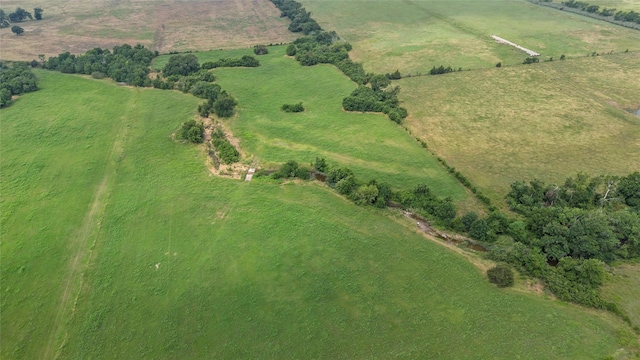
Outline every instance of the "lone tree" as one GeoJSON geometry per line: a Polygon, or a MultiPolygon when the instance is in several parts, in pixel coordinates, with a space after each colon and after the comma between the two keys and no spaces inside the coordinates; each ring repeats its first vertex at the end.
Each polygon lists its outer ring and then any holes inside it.
{"type": "Polygon", "coordinates": [[[253,50],[256,55],[263,55],[268,54],[268,50],[267,46],[263,45],[256,45],[253,50]]]}
{"type": "Polygon", "coordinates": [[[19,26],[15,25],[11,27],[11,31],[17,35],[21,35],[24,31],[24,29],[19,26]]]}
{"type": "Polygon", "coordinates": [[[39,8],[34,8],[34,16],[36,20],[42,20],[42,17],[43,9],[38,7],[39,8]]]}
{"type": "Polygon", "coordinates": [[[490,282],[495,284],[499,287],[503,288],[504,287],[510,287],[514,285],[514,275],[512,269],[507,265],[503,264],[499,264],[494,267],[488,270],[487,273],[490,282]]]}

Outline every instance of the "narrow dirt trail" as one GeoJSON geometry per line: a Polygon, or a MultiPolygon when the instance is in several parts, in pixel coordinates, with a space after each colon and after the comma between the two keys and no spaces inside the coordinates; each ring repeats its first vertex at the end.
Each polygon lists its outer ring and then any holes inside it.
{"type": "Polygon", "coordinates": [[[61,283],[63,289],[55,315],[54,325],[50,330],[49,340],[43,349],[41,359],[47,359],[58,358],[67,338],[66,324],[72,319],[78,297],[83,284],[83,278],[95,244],[109,194],[111,180],[116,171],[118,163],[124,153],[124,147],[128,131],[128,125],[126,125],[127,115],[121,117],[120,130],[112,146],[102,178],[93,195],[92,200],[80,226],[68,243],[70,253],[67,271],[61,283]]]}

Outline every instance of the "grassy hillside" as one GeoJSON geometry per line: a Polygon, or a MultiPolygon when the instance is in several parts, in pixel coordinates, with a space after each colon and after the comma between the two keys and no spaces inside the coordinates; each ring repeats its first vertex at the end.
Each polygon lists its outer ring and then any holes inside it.
{"type": "Polygon", "coordinates": [[[530,295],[494,288],[468,261],[427,240],[384,211],[356,207],[318,184],[273,184],[256,181],[250,183],[210,177],[195,146],[173,143],[169,136],[179,123],[191,117],[197,100],[175,92],[119,87],[109,82],[39,71],[42,90],[22,97],[1,113],[2,235],[0,271],[3,275],[1,312],[2,359],[65,358],[351,358],[355,357],[522,358],[602,358],[631,343],[627,329],[610,317],[530,295]]]}
{"type": "MultiPolygon", "coordinates": [[[[275,162],[282,163],[292,159],[302,163],[311,163],[317,156],[325,157],[330,164],[339,164],[348,166],[360,177],[367,180],[373,178],[388,182],[393,186],[400,189],[426,183],[442,196],[451,196],[456,200],[464,200],[466,195],[462,186],[440,166],[437,161],[401,128],[382,114],[347,113],[342,110],[342,99],[350,94],[357,86],[332,65],[302,67],[294,59],[284,56],[285,47],[271,47],[268,55],[258,57],[262,65],[257,68],[221,68],[213,70],[219,84],[237,98],[239,105],[238,117],[230,121],[230,126],[236,136],[240,138],[243,149],[256,156],[257,161],[264,163],[275,162]],[[307,110],[302,113],[286,113],[280,109],[283,103],[293,104],[301,101],[307,110]]],[[[242,51],[218,51],[197,54],[201,62],[210,61],[220,57],[236,57],[253,52],[249,49],[242,51]]],[[[153,66],[160,68],[168,57],[164,56],[157,59],[153,66]]]]}
{"type": "Polygon", "coordinates": [[[335,31],[353,45],[352,57],[362,62],[367,70],[379,73],[392,72],[398,69],[404,74],[427,73],[432,67],[441,65],[467,69],[493,67],[496,63],[511,64],[521,63],[527,54],[509,46],[497,44],[490,36],[497,35],[542,54],[544,58],[553,57],[557,59],[563,54],[570,56],[582,56],[592,52],[640,50],[640,32],[592,19],[520,1],[503,0],[493,1],[474,0],[468,1],[413,0],[409,1],[344,1],[304,0],[301,1],[323,28],[335,31]]]}
{"type": "Polygon", "coordinates": [[[630,319],[634,326],[640,327],[640,264],[626,264],[622,263],[614,267],[611,276],[608,281],[602,289],[603,295],[610,301],[617,303],[623,311],[630,319]]]}
{"type": "Polygon", "coordinates": [[[640,62],[640,53],[593,57],[443,75],[404,79],[398,82],[404,90],[400,95],[410,113],[407,126],[426,141],[430,148],[468,176],[474,183],[486,189],[499,201],[508,191],[510,183],[516,180],[539,178],[549,182],[562,182],[567,177],[582,171],[595,175],[606,174],[622,175],[637,171],[640,157],[640,119],[626,110],[640,108],[640,68],[634,65],[640,62]]]}
{"type": "Polygon", "coordinates": [[[140,43],[150,48],[161,52],[195,50],[205,50],[251,46],[262,43],[277,43],[290,41],[298,37],[287,30],[288,23],[279,17],[280,13],[269,0],[198,1],[140,0],[103,2],[99,1],[69,0],[65,1],[49,0],[28,1],[4,0],[0,7],[8,13],[12,12],[19,6],[31,12],[35,6],[44,9],[43,21],[27,21],[20,24],[26,31],[19,37],[12,34],[10,28],[0,29],[0,35],[3,40],[0,58],[6,60],[37,60],[38,54],[55,55],[63,52],[82,53],[95,47],[109,48],[126,43],[133,45],[140,43]]]}

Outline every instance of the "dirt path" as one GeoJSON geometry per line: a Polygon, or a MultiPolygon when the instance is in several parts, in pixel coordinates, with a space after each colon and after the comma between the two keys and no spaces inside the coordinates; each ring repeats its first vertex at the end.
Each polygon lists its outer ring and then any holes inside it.
{"type": "Polygon", "coordinates": [[[62,282],[63,291],[56,311],[54,324],[50,331],[49,339],[42,353],[42,359],[58,358],[67,340],[66,324],[72,319],[78,297],[84,281],[84,273],[91,257],[103,215],[106,202],[109,196],[109,190],[110,181],[116,170],[118,161],[123,156],[125,140],[128,132],[128,126],[124,125],[126,115],[121,124],[121,130],[115,140],[109,156],[107,164],[99,185],[94,192],[90,206],[80,226],[68,243],[70,254],[67,271],[62,282]]]}

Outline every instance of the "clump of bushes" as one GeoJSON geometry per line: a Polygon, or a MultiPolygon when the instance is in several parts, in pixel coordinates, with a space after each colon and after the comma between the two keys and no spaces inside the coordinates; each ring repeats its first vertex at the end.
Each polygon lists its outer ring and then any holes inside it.
{"type": "Polygon", "coordinates": [[[12,95],[18,95],[29,92],[37,91],[38,87],[36,81],[36,77],[30,69],[28,64],[24,62],[18,62],[9,67],[1,63],[0,64],[0,107],[6,107],[11,103],[12,95]]]}
{"type": "MultiPolygon", "coordinates": [[[[446,67],[446,68],[442,65],[440,65],[440,66],[436,68],[435,66],[430,70],[429,74],[432,75],[436,75],[450,73],[456,71],[450,66],[446,67]]],[[[458,70],[461,71],[461,69],[458,70]]]]}
{"type": "Polygon", "coordinates": [[[162,70],[163,76],[168,77],[174,75],[188,76],[189,75],[200,70],[200,65],[196,56],[192,54],[185,55],[174,55],[169,58],[169,60],[162,70]]]}
{"type": "Polygon", "coordinates": [[[523,64],[526,64],[539,63],[539,58],[537,57],[527,57],[523,62],[523,64]]]}
{"type": "Polygon", "coordinates": [[[265,55],[269,53],[268,49],[266,45],[257,45],[253,47],[254,54],[259,55],[265,55]]]}
{"type": "Polygon", "coordinates": [[[310,175],[310,171],[305,168],[300,166],[296,161],[290,160],[279,168],[277,172],[274,173],[270,176],[274,179],[278,179],[299,178],[304,180],[308,180],[310,175]]]}
{"type": "Polygon", "coordinates": [[[499,287],[503,288],[510,287],[514,285],[514,277],[513,270],[507,265],[503,264],[499,264],[494,267],[488,270],[487,273],[490,282],[495,284],[499,287]]]}
{"type": "Polygon", "coordinates": [[[232,145],[226,137],[223,131],[219,128],[212,133],[212,142],[218,156],[225,164],[229,164],[234,163],[240,160],[240,154],[236,148],[232,145]]]}
{"type": "Polygon", "coordinates": [[[302,112],[306,110],[301,102],[300,103],[294,104],[283,104],[281,108],[283,111],[288,112],[302,112]]]}
{"type": "Polygon", "coordinates": [[[245,55],[240,58],[226,58],[220,59],[214,62],[206,62],[202,64],[202,69],[211,69],[221,67],[256,67],[260,66],[260,62],[254,57],[249,55],[245,55]]]}
{"type": "Polygon", "coordinates": [[[202,143],[203,141],[204,128],[203,124],[194,120],[189,120],[183,124],[178,133],[179,138],[188,141],[192,143],[202,143]]]}

